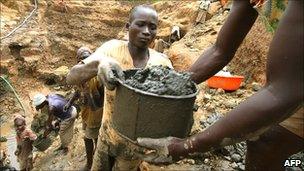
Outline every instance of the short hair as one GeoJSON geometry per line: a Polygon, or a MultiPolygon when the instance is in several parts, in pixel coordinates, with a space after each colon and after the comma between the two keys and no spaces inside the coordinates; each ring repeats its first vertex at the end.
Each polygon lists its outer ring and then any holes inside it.
{"type": "Polygon", "coordinates": [[[132,22],[134,19],[134,15],[138,9],[143,8],[149,9],[155,11],[157,13],[154,7],[150,5],[144,4],[143,5],[139,5],[132,8],[130,12],[129,18],[129,22],[132,22]]]}

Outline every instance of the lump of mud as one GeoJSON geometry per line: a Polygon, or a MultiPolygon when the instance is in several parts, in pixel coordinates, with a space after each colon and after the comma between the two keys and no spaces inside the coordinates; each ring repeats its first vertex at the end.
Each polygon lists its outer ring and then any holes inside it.
{"type": "Polygon", "coordinates": [[[196,92],[196,87],[194,82],[190,78],[191,73],[187,72],[178,72],[168,67],[160,66],[153,66],[151,67],[137,70],[135,74],[130,76],[131,77],[126,76],[126,79],[124,83],[134,88],[147,92],[153,93],[159,95],[164,95],[179,96],[188,95],[192,94],[196,92]]]}

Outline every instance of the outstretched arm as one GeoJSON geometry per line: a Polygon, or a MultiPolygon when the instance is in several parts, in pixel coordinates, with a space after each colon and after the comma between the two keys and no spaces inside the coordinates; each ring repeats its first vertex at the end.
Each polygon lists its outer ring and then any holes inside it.
{"type": "Polygon", "coordinates": [[[113,58],[106,56],[102,51],[102,47],[101,47],[89,57],[84,60],[80,63],[76,65],[71,69],[66,78],[67,84],[78,85],[82,84],[94,77],[98,75],[98,78],[104,86],[110,90],[113,90],[116,86],[116,77],[121,78],[123,78],[123,72],[121,67],[120,67],[118,62],[113,58]]]}
{"type": "Polygon", "coordinates": [[[250,98],[239,105],[233,110],[228,113],[227,116],[221,119],[204,131],[191,137],[184,141],[169,146],[169,150],[172,155],[185,155],[190,152],[199,151],[204,152],[258,136],[271,126],[284,120],[293,114],[293,113],[303,102],[303,48],[303,1],[290,1],[287,9],[279,25],[270,47],[267,64],[267,83],[263,88],[250,98]],[[185,150],[184,144],[191,144],[191,148],[185,150]]]}
{"type": "Polygon", "coordinates": [[[80,95],[80,91],[77,89],[76,90],[72,96],[72,97],[67,103],[64,107],[63,109],[65,112],[68,111],[69,108],[71,107],[75,100],[79,99],[80,95]]]}
{"type": "MultiPolygon", "coordinates": [[[[153,162],[162,162],[164,158],[170,158],[179,159],[179,156],[186,156],[190,153],[197,152],[204,152],[242,141],[248,139],[254,138],[262,134],[265,130],[273,125],[282,121],[292,115],[294,111],[303,104],[303,38],[303,1],[289,1],[288,7],[280,24],[279,25],[270,47],[267,64],[267,82],[265,86],[254,95],[231,111],[224,117],[202,132],[194,135],[186,139],[174,139],[170,138],[158,139],[140,138],[137,140],[140,145],[162,151],[158,157],[153,156],[153,158],[147,156],[141,157],[145,160],[153,162]],[[165,155],[169,153],[169,157],[165,155]]],[[[212,51],[206,52],[191,69],[195,71],[194,80],[199,82],[209,77],[216,68],[210,65],[220,66],[230,60],[235,51],[224,48],[222,46],[227,46],[234,49],[239,45],[241,39],[237,37],[234,38],[223,34],[232,31],[237,32],[240,27],[247,28],[247,26],[240,25],[237,27],[230,27],[229,23],[236,24],[238,23],[230,17],[233,16],[240,19],[245,20],[246,14],[243,10],[248,8],[248,2],[242,0],[240,1],[235,1],[233,5],[243,5],[233,9],[231,14],[221,31],[221,36],[228,38],[233,42],[235,38],[238,42],[231,45],[226,45],[222,44],[220,49],[224,49],[223,51],[229,52],[227,58],[221,57],[224,53],[220,50],[217,52],[217,47],[212,51]],[[241,9],[244,16],[239,16],[235,12],[241,9]],[[235,28],[232,30],[225,30],[235,28]]],[[[253,13],[249,8],[248,13],[253,13]]],[[[244,32],[240,36],[245,36],[244,32]]]]}
{"type": "Polygon", "coordinates": [[[99,54],[95,52],[89,57],[84,60],[84,62],[80,62],[80,63],[72,67],[66,78],[66,80],[67,84],[74,85],[80,85],[84,83],[97,75],[98,70],[98,66],[100,62],[100,55],[97,55],[99,54]]]}
{"type": "Polygon", "coordinates": [[[216,40],[215,44],[203,53],[194,64],[190,67],[189,71],[193,73],[192,78],[196,83],[200,83],[204,81],[215,74],[230,62],[234,55],[236,51],[251,28],[257,18],[258,14],[252,7],[249,1],[243,0],[236,0],[233,2],[233,6],[229,15],[227,19],[221,29],[216,40]]]}

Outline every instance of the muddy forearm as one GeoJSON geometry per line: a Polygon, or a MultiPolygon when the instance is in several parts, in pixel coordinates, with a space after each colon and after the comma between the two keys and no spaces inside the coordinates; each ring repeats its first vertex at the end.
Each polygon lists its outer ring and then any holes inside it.
{"type": "Polygon", "coordinates": [[[67,102],[68,106],[68,108],[73,104],[75,100],[76,100],[80,97],[80,93],[77,89],[76,91],[73,95],[71,99],[67,102]]]}
{"type": "Polygon", "coordinates": [[[227,116],[221,119],[204,131],[199,134],[193,136],[188,139],[192,141],[193,147],[189,152],[199,151],[204,152],[249,139],[256,138],[261,134],[273,124],[278,123],[282,121],[291,115],[302,102],[302,100],[296,95],[278,92],[280,88],[273,88],[272,86],[268,86],[259,91],[259,92],[241,104],[236,108],[227,114],[227,116]]]}
{"type": "Polygon", "coordinates": [[[99,61],[95,60],[97,61],[92,61],[88,63],[84,64],[78,64],[73,67],[72,68],[68,74],[66,78],[66,80],[67,84],[74,85],[79,85],[84,83],[88,80],[96,76],[98,71],[98,69],[99,61]]]}

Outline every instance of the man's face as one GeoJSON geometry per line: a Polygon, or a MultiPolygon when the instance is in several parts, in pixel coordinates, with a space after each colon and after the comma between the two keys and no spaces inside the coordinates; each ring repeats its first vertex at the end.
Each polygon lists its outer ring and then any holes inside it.
{"type": "Polygon", "coordinates": [[[21,131],[25,130],[25,124],[24,120],[18,119],[17,118],[14,122],[15,128],[17,132],[23,132],[21,131]]]}
{"type": "Polygon", "coordinates": [[[134,13],[132,22],[127,24],[127,28],[129,32],[129,42],[139,48],[148,48],[149,46],[153,41],[156,35],[157,31],[158,19],[157,14],[154,10],[147,8],[138,8],[134,13]]]}
{"type": "Polygon", "coordinates": [[[45,107],[46,107],[47,103],[47,101],[45,101],[40,105],[35,107],[37,111],[45,107]]]}

